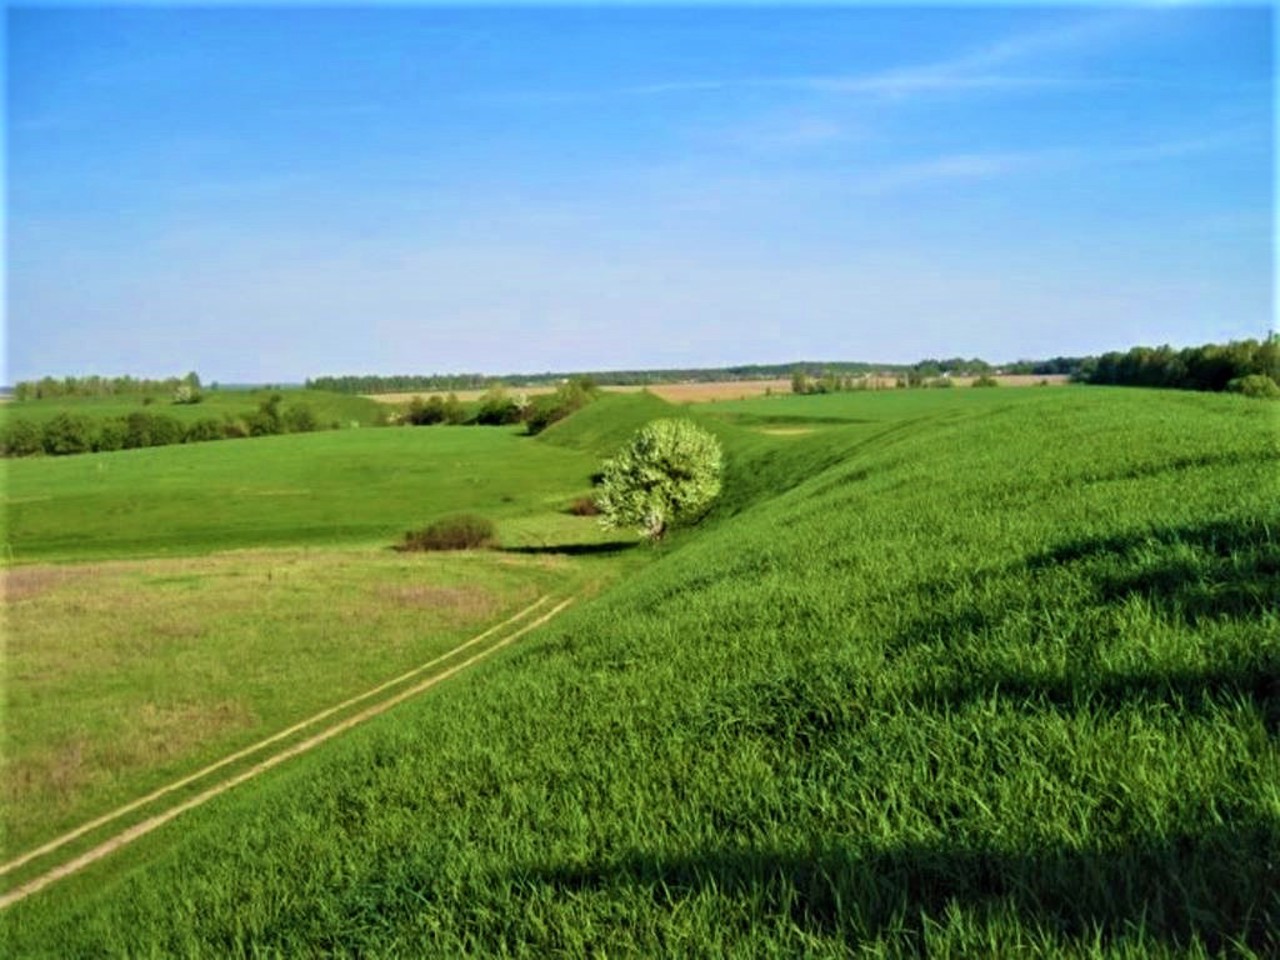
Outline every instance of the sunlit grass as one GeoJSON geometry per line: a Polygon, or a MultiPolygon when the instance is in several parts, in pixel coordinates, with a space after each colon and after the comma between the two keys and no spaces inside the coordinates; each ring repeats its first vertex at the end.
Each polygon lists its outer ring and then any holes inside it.
{"type": "Polygon", "coordinates": [[[752,400],[779,416],[823,425],[811,435],[768,437],[743,420],[721,427],[732,467],[719,514],[663,547],[614,587],[486,664],[289,769],[189,814],[183,823],[11,909],[5,919],[19,953],[376,955],[1119,956],[1272,955],[1280,950],[1280,686],[1280,436],[1272,407],[1238,398],[1120,390],[935,392],[924,399],[869,396],[752,400]]]}

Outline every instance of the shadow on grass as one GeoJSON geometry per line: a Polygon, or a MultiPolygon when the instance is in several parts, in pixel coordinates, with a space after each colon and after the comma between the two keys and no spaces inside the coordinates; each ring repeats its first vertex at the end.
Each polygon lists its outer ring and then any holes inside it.
{"type": "Polygon", "coordinates": [[[662,909],[673,909],[692,896],[707,894],[753,905],[763,920],[784,919],[810,933],[854,944],[882,936],[913,952],[923,952],[927,922],[945,923],[948,911],[958,906],[1007,930],[1011,914],[1024,926],[1079,945],[1136,942],[1185,950],[1196,939],[1212,952],[1245,946],[1269,956],[1280,944],[1280,823],[1266,820],[1190,833],[1145,837],[1111,849],[1054,849],[1011,852],[976,848],[940,841],[869,850],[826,845],[813,850],[707,849],[688,854],[634,853],[597,864],[540,866],[516,871],[503,878],[520,886],[548,886],[573,898],[582,891],[640,888],[662,909]]]}
{"type": "Polygon", "coordinates": [[[1071,562],[1095,563],[1100,568],[1094,580],[1101,600],[1115,603],[1136,594],[1193,625],[1201,620],[1248,618],[1280,610],[1280,539],[1262,522],[1220,522],[1160,529],[1145,534],[1087,540],[1070,543],[1030,560],[1032,568],[1071,562]]]}
{"type": "Polygon", "coordinates": [[[1038,677],[1016,672],[1002,673],[989,670],[972,679],[937,690],[921,689],[909,697],[914,703],[939,708],[953,708],[974,702],[989,701],[993,696],[1024,709],[1064,708],[1081,710],[1096,707],[1113,710],[1130,705],[1172,707],[1181,713],[1204,714],[1231,704],[1253,704],[1270,735],[1280,735],[1280,654],[1262,651],[1249,663],[1237,663],[1203,669],[1164,669],[1085,675],[1038,677]]]}
{"type": "Polygon", "coordinates": [[[1253,621],[1280,611],[1280,535],[1262,520],[1219,521],[1072,541],[1007,566],[973,575],[965,584],[949,580],[923,584],[916,593],[925,610],[889,644],[892,651],[926,640],[947,641],[1001,629],[1014,617],[1040,614],[1060,621],[1068,606],[1060,596],[1062,584],[1081,584],[1070,604],[1073,619],[1079,620],[1087,607],[1099,611],[1121,606],[1131,598],[1144,599],[1155,612],[1193,627],[1211,621],[1253,621]],[[985,598],[975,604],[973,595],[985,598]]]}
{"type": "Polygon", "coordinates": [[[601,543],[503,547],[501,552],[529,555],[551,555],[584,556],[614,554],[630,550],[639,546],[639,541],[612,541],[601,543]]]}

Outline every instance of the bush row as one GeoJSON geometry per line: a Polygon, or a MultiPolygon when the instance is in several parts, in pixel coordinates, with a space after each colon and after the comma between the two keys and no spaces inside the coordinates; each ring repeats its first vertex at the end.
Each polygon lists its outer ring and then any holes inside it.
{"type": "Polygon", "coordinates": [[[9,457],[43,454],[59,456],[255,436],[314,431],[320,427],[311,407],[302,404],[282,409],[280,395],[273,395],[261,403],[257,410],[245,417],[203,418],[186,424],[171,415],[137,411],[123,417],[97,418],[75,413],[60,413],[42,425],[22,419],[11,420],[0,441],[0,452],[9,457]]]}
{"type": "Polygon", "coordinates": [[[588,378],[574,378],[559,386],[555,392],[530,399],[523,394],[512,394],[502,387],[491,388],[478,401],[473,411],[469,412],[452,392],[445,399],[437,395],[425,400],[414,396],[402,418],[402,422],[411,425],[453,424],[500,425],[524,424],[529,434],[536,434],[591,402],[599,393],[598,386],[588,378]]]}

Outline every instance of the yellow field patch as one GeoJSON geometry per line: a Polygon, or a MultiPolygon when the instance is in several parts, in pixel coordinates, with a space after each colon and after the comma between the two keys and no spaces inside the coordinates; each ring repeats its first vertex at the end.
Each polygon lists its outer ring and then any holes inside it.
{"type": "MultiPolygon", "coordinates": [[[[643,386],[608,386],[601,388],[608,392],[632,393],[647,390],[665,401],[676,404],[713,402],[746,399],[772,394],[786,395],[791,393],[791,380],[768,379],[713,382],[666,383],[643,386]]],[[[1070,381],[1067,375],[1000,375],[993,378],[1002,386],[1062,385],[1070,381]]],[[[446,397],[450,391],[421,391],[415,392],[366,395],[371,399],[388,404],[405,404],[417,396],[425,400],[435,396],[446,397]]],[[[557,388],[552,385],[506,388],[511,395],[523,394],[530,397],[553,392],[557,388]]],[[[894,389],[897,377],[872,377],[866,380],[870,389],[894,389]]],[[[461,401],[476,401],[486,393],[485,389],[452,391],[461,401]]],[[[970,386],[974,377],[951,377],[956,386],[970,386]]]]}

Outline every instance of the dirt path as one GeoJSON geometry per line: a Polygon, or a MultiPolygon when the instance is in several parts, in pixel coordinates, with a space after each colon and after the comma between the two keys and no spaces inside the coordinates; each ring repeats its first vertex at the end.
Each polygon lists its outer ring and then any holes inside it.
{"type": "MultiPolygon", "coordinates": [[[[269,757],[250,768],[208,789],[164,812],[139,823],[77,857],[0,896],[0,909],[4,909],[62,878],[78,871],[152,831],[180,815],[249,780],[295,756],[303,753],[451,677],[552,619],[572,603],[575,598],[569,598],[488,648],[430,678],[269,757]]],[[[231,762],[256,751],[345,707],[354,704],[424,671],[431,666],[520,619],[549,599],[543,596],[530,607],[427,664],[330,709],[141,799],[108,814],[4,866],[7,871],[90,830],[231,762]]]]}
{"type": "Polygon", "coordinates": [[[87,833],[157,799],[194,782],[213,772],[252,754],[330,716],[416,676],[463,650],[486,639],[494,633],[518,621],[545,603],[550,597],[544,596],[511,617],[430,661],[372,689],[318,713],[290,727],[219,760],[197,771],[88,822],[0,866],[0,877],[30,861],[53,851],[87,833]]]}

